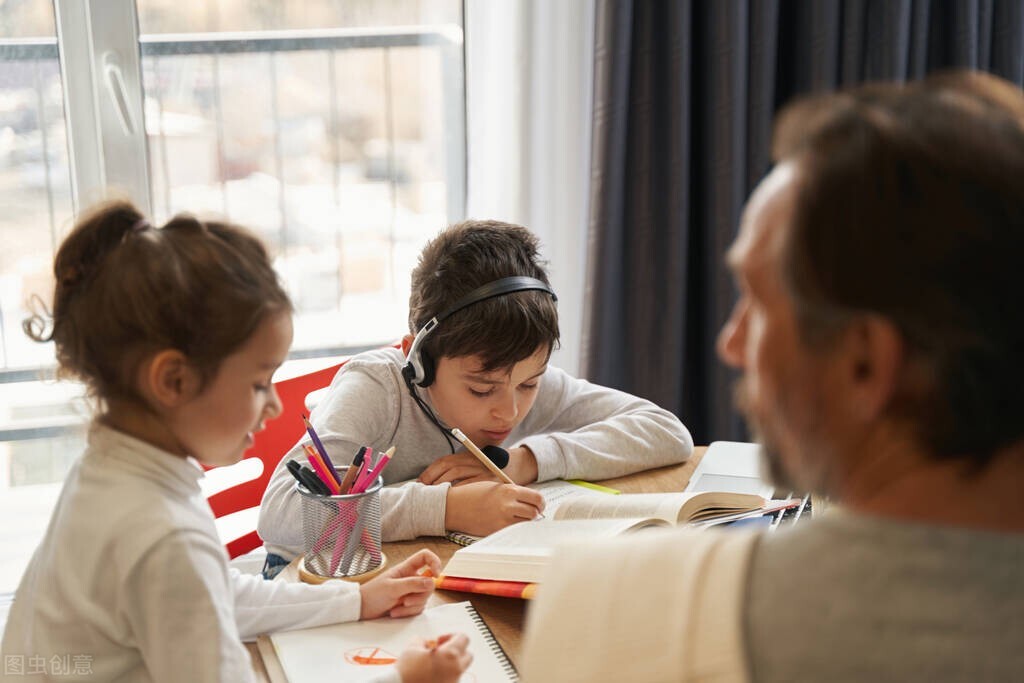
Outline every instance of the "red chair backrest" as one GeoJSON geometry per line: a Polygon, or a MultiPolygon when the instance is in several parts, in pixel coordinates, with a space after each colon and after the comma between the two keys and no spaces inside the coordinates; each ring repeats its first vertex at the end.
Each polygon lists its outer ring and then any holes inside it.
{"type": "MultiPolygon", "coordinates": [[[[343,362],[317,371],[274,383],[282,405],[281,415],[267,422],[265,428],[254,436],[254,444],[244,453],[243,458],[259,458],[263,463],[263,472],[256,478],[239,484],[209,496],[208,501],[216,518],[258,506],[266,489],[274,470],[281,459],[300,439],[306,432],[301,416],[306,410],[305,399],[310,392],[328,386],[343,362]]],[[[255,529],[239,538],[228,542],[226,546],[229,556],[233,558],[246,553],[263,544],[255,529]]]]}

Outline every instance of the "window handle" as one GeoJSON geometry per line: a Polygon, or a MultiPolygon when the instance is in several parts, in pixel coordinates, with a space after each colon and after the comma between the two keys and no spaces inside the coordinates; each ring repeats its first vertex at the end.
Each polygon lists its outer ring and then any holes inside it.
{"type": "Polygon", "coordinates": [[[134,135],[137,129],[129,106],[127,89],[117,53],[109,50],[103,57],[103,69],[107,88],[124,133],[128,136],[134,135]]]}

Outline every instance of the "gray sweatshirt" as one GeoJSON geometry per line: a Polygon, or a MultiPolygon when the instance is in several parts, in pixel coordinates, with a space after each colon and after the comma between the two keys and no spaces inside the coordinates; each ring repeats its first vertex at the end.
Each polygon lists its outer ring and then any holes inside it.
{"type": "MultiPolygon", "coordinates": [[[[449,442],[412,399],[400,372],[406,360],[401,350],[391,347],[361,353],[345,363],[309,418],[337,467],[348,464],[362,444],[381,452],[394,444],[396,453],[384,472],[385,488],[382,492],[382,537],[385,542],[443,534],[448,484],[426,485],[413,481],[434,459],[452,453],[449,442]]],[[[538,481],[575,478],[599,480],[684,461],[692,451],[692,437],[676,416],[646,400],[573,377],[551,365],[541,379],[534,407],[503,443],[506,449],[527,445],[537,458],[538,481]]],[[[301,509],[295,482],[283,463],[292,458],[305,463],[300,445],[310,442],[307,436],[279,462],[264,495],[257,528],[269,551],[290,559],[302,553],[301,509]]],[[[420,390],[420,396],[429,404],[427,392],[420,390]]]]}

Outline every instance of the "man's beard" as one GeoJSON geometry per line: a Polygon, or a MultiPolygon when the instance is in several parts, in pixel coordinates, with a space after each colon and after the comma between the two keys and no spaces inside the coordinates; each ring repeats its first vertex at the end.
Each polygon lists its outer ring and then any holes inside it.
{"type": "Polygon", "coordinates": [[[790,473],[785,467],[779,442],[758,418],[751,407],[746,388],[746,378],[742,378],[734,385],[734,404],[744,417],[754,441],[760,445],[759,458],[760,476],[775,488],[777,496],[803,492],[803,487],[797,483],[798,474],[790,473]]]}

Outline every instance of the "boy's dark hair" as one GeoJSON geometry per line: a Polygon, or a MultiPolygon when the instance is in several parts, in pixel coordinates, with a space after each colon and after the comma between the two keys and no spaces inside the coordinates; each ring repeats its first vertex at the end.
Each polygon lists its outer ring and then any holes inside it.
{"type": "MultiPolygon", "coordinates": [[[[450,226],[426,245],[412,274],[409,313],[410,330],[414,334],[434,316],[444,311],[477,287],[511,275],[532,277],[550,285],[546,272],[539,259],[538,239],[524,227],[496,221],[471,220],[450,226]]],[[[433,359],[445,357],[480,356],[485,372],[510,367],[535,353],[539,348],[554,349],[559,339],[557,308],[550,294],[542,291],[521,291],[484,300],[451,315],[426,338],[421,351],[433,359]]]]}
{"type": "Polygon", "coordinates": [[[940,75],[915,84],[869,86],[801,101],[783,111],[775,132],[773,157],[798,162],[799,188],[782,269],[795,303],[800,334],[811,348],[823,348],[855,315],[880,315],[897,326],[907,346],[908,370],[890,409],[913,424],[921,443],[938,457],[971,456],[979,468],[997,451],[1024,438],[1024,313],[1021,259],[1024,254],[1024,98],[1020,90],[993,76],[963,72],[940,75]]]}
{"type": "Polygon", "coordinates": [[[158,230],[149,225],[135,207],[126,202],[115,202],[97,207],[79,220],[58,250],[54,265],[55,287],[52,312],[52,331],[45,333],[46,321],[37,314],[25,320],[24,331],[36,341],[54,341],[60,374],[81,379],[101,405],[112,400],[142,401],[134,386],[135,371],[148,354],[168,347],[181,351],[199,372],[203,387],[214,376],[222,360],[240,347],[270,313],[292,311],[290,300],[281,287],[262,242],[239,226],[178,215],[158,230]]]}

